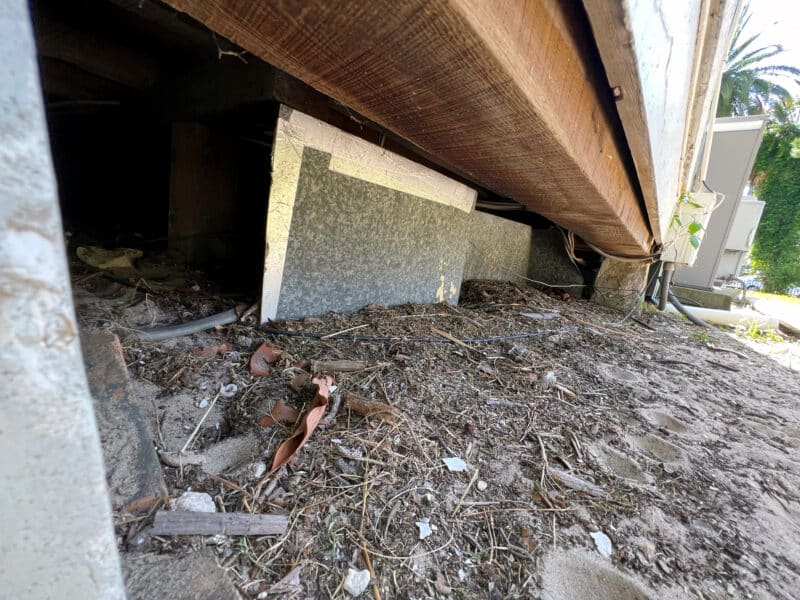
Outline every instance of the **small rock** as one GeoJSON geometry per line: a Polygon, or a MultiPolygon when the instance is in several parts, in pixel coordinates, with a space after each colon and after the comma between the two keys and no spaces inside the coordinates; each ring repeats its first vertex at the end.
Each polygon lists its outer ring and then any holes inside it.
{"type": "Polygon", "coordinates": [[[371,576],[369,570],[357,570],[349,568],[346,574],[345,579],[343,584],[344,590],[352,596],[357,597],[366,590],[371,580],[371,576]]]}
{"type": "Polygon", "coordinates": [[[266,473],[267,467],[266,463],[262,461],[257,461],[249,465],[249,469],[254,479],[258,479],[262,477],[266,473]]]}
{"type": "Polygon", "coordinates": [[[594,540],[596,548],[601,555],[607,558],[611,556],[613,549],[612,543],[606,534],[600,531],[591,532],[590,535],[594,540]]]}
{"type": "Polygon", "coordinates": [[[479,480],[476,485],[477,489],[480,491],[484,491],[488,488],[488,484],[487,482],[483,480],[479,480]]]}
{"type": "Polygon", "coordinates": [[[212,513],[217,512],[216,506],[211,496],[207,493],[186,491],[180,497],[171,501],[170,504],[171,509],[175,511],[204,512],[212,513]]]}
{"type": "Polygon", "coordinates": [[[238,391],[238,387],[235,383],[231,383],[226,385],[221,385],[220,390],[220,395],[225,398],[231,398],[235,396],[238,391]]]}
{"type": "Polygon", "coordinates": [[[541,386],[544,390],[548,390],[552,388],[556,383],[556,377],[554,371],[547,371],[541,380],[541,386]]]}
{"type": "Polygon", "coordinates": [[[465,461],[460,458],[456,457],[450,457],[442,459],[445,464],[450,472],[461,472],[466,471],[467,465],[465,461]]]}

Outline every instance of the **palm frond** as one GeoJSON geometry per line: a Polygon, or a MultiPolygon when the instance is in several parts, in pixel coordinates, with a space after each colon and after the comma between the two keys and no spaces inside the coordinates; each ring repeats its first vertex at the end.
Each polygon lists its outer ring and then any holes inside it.
{"type": "Polygon", "coordinates": [[[751,16],[748,3],[740,14],[725,65],[720,86],[717,116],[759,114],[775,109],[781,110],[784,117],[789,114],[784,105],[791,101],[791,94],[786,88],[774,82],[771,78],[786,78],[800,83],[800,68],[782,64],[769,64],[771,60],[785,51],[781,45],[753,47],[761,34],[752,35],[740,43],[742,36],[751,16]]]}

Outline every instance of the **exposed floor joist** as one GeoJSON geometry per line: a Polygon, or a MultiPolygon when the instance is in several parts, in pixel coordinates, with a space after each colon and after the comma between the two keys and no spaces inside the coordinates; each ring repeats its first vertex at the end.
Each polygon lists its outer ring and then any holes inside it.
{"type": "Polygon", "coordinates": [[[513,198],[609,252],[632,255],[650,251],[652,239],[636,187],[626,165],[627,148],[621,148],[614,127],[613,107],[600,94],[611,95],[603,79],[599,80],[584,38],[588,30],[581,8],[552,0],[489,3],[470,0],[439,2],[377,0],[373,2],[290,1],[278,3],[253,3],[248,0],[167,0],[170,5],[193,16],[214,31],[378,123],[495,192],[513,198]]]}

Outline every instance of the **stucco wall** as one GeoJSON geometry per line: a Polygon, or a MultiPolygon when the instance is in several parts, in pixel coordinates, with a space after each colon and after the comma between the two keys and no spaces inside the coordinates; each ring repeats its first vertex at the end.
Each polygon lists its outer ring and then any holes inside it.
{"type": "Polygon", "coordinates": [[[467,248],[467,231],[475,200],[475,191],[438,173],[284,106],[279,119],[273,158],[273,173],[267,221],[267,245],[261,321],[322,314],[328,311],[354,312],[369,304],[393,305],[407,303],[458,302],[467,248]]]}
{"type": "Polygon", "coordinates": [[[463,280],[482,279],[504,281],[515,281],[527,277],[531,243],[531,226],[516,222],[484,212],[476,211],[469,216],[469,228],[467,240],[467,252],[463,280]]]}
{"type": "Polygon", "coordinates": [[[0,163],[0,355],[0,588],[0,598],[49,598],[112,599],[124,597],[99,444],[81,354],[68,277],[62,232],[27,6],[25,0],[0,0],[0,163]]]}

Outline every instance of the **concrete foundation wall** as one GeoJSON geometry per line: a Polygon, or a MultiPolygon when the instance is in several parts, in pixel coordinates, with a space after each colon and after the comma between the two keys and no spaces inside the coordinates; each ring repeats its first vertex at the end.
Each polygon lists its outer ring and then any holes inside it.
{"type": "Polygon", "coordinates": [[[632,310],[639,303],[643,300],[650,263],[621,261],[609,258],[604,258],[595,281],[592,301],[604,306],[624,311],[632,310]]]}
{"type": "Polygon", "coordinates": [[[0,539],[0,595],[4,598],[55,598],[114,599],[124,597],[99,442],[82,361],[67,269],[62,230],[27,5],[24,0],[0,0],[0,141],[0,342],[0,513],[2,520],[0,539]]]}
{"type": "MultiPolygon", "coordinates": [[[[565,249],[563,236],[556,228],[533,231],[531,238],[528,277],[537,282],[554,287],[579,286],[584,285],[584,278],[578,268],[570,259],[565,249]]],[[[580,296],[581,287],[567,289],[572,295],[580,296]]]]}
{"type": "Polygon", "coordinates": [[[406,303],[457,302],[466,258],[470,214],[474,207],[475,191],[444,176],[301,113],[284,107],[279,118],[273,160],[273,172],[267,222],[267,248],[262,305],[262,321],[321,314],[330,311],[355,311],[371,303],[391,305],[406,303]]]}
{"type": "Polygon", "coordinates": [[[469,228],[467,238],[467,253],[463,280],[482,280],[515,281],[527,277],[531,243],[531,227],[484,212],[476,211],[469,216],[469,228]]]}

